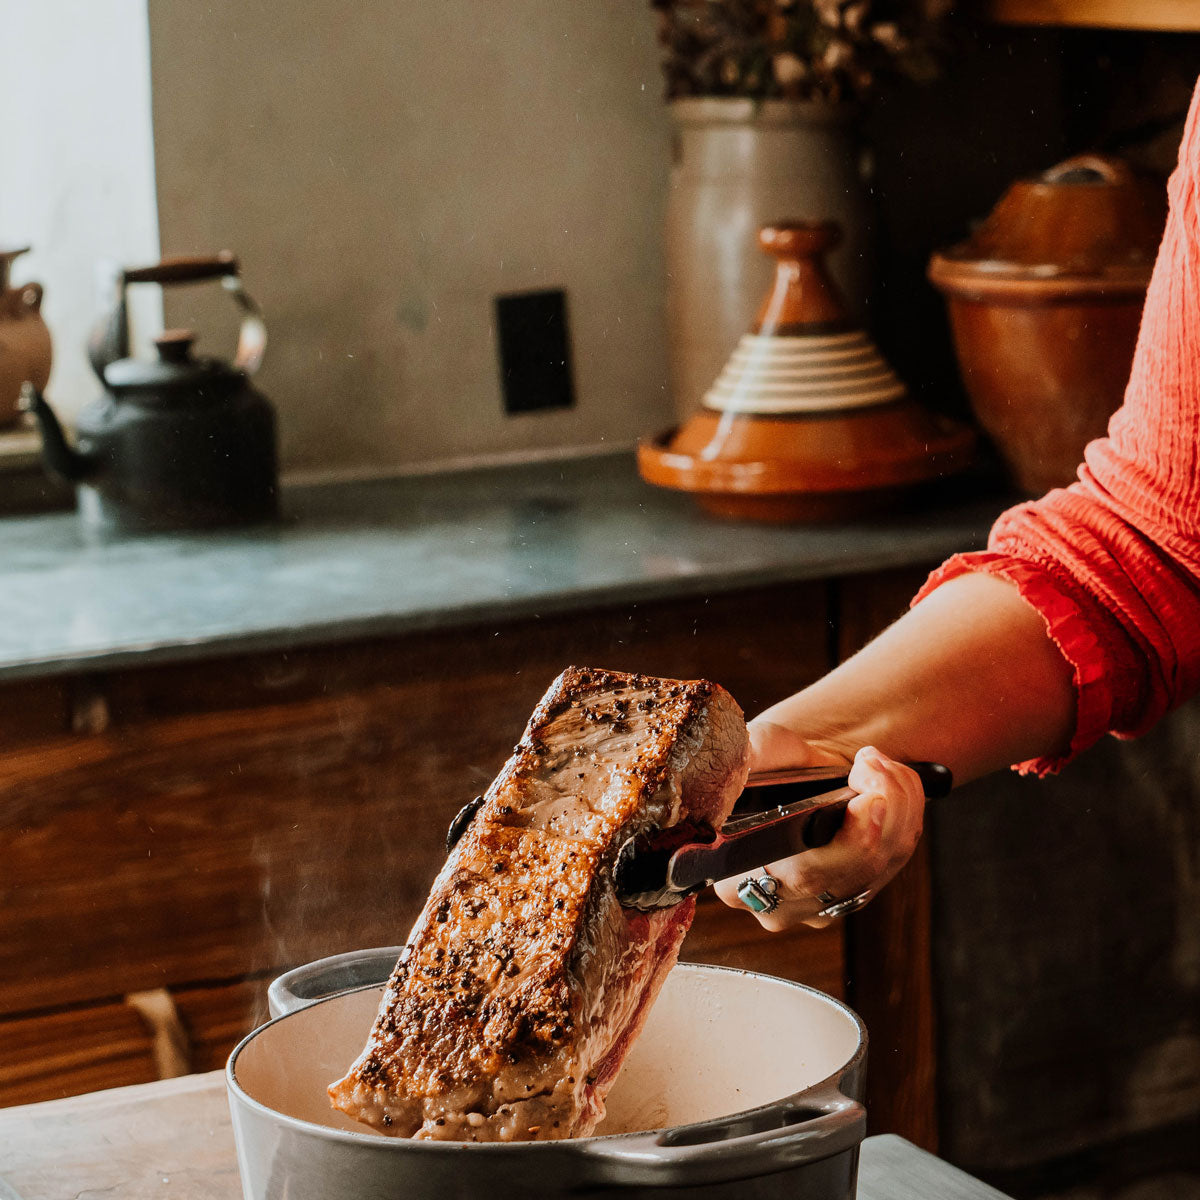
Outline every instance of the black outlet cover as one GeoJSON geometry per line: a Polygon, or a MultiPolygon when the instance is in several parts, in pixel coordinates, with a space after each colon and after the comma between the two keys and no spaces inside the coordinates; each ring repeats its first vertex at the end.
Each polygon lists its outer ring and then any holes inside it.
{"type": "Polygon", "coordinates": [[[496,296],[495,303],[504,412],[512,414],[573,407],[575,402],[565,292],[559,288],[540,291],[496,296]]]}

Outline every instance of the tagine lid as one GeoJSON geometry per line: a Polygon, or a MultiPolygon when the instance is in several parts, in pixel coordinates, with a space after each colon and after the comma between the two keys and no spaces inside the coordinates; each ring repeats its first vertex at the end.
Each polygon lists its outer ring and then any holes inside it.
{"type": "Polygon", "coordinates": [[[1090,154],[1069,158],[1037,176],[1014,183],[970,238],[931,257],[929,278],[946,293],[971,292],[990,285],[1035,284],[1047,288],[1067,286],[1086,291],[1142,291],[1148,285],[1165,223],[1167,194],[1161,181],[1137,172],[1119,158],[1090,154]]]}
{"type": "Polygon", "coordinates": [[[760,247],[776,259],[776,278],[751,331],[743,336],[717,380],[702,399],[704,407],[725,412],[776,414],[842,411],[897,400],[906,390],[864,331],[852,321],[825,270],[822,256],[840,242],[840,229],[832,222],[774,224],[760,231],[760,247]]]}

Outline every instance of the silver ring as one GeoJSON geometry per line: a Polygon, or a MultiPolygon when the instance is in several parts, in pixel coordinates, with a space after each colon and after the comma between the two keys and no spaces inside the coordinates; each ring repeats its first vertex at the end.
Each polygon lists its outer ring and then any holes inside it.
{"type": "MultiPolygon", "coordinates": [[[[837,918],[856,911],[865,906],[872,896],[872,892],[868,889],[851,898],[830,904],[820,910],[816,915],[823,918],[837,918]]],[[[823,903],[826,898],[833,899],[828,893],[821,893],[816,898],[823,903]]]]}
{"type": "Polygon", "coordinates": [[[738,898],[756,914],[765,915],[774,911],[779,905],[780,901],[777,894],[780,886],[779,881],[768,872],[764,871],[759,877],[746,877],[739,885],[737,891],[738,898]]]}

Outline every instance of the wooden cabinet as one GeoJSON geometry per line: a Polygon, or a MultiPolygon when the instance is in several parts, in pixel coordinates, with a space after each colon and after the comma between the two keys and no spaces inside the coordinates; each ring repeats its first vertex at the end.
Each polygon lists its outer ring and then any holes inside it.
{"type": "MultiPolygon", "coordinates": [[[[282,968],[342,950],[401,942],[443,857],[443,833],[452,814],[492,780],[552,676],[570,662],[722,681],[751,713],[807,684],[905,602],[918,577],[908,573],[890,582],[809,583],[344,645],[9,685],[0,692],[0,790],[0,1105],[49,1098],[220,1065],[234,1043],[265,1016],[265,983],[282,968]]],[[[684,956],[773,972],[842,996],[849,975],[856,1002],[886,1015],[890,996],[911,991],[861,964],[848,971],[845,927],[772,936],[710,896],[702,903],[684,956]]],[[[884,959],[886,971],[907,972],[913,963],[902,954],[884,959]]]]}

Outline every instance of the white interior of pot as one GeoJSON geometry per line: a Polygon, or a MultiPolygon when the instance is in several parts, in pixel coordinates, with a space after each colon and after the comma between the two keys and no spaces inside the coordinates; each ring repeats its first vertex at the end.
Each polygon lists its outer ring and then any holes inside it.
{"type": "MultiPolygon", "coordinates": [[[[832,1075],[853,1057],[859,1044],[859,1028],[850,1014],[825,996],[769,977],[681,964],[672,971],[608,1098],[608,1117],[596,1132],[607,1134],[662,1128],[725,1116],[784,1098],[832,1075]]],[[[239,1053],[235,1069],[236,1082],[252,1098],[278,1112],[316,1124],[371,1133],[368,1128],[331,1109],[326,1093],[328,1083],[341,1076],[361,1051],[379,1005],[382,986],[354,992],[304,1008],[262,1029],[239,1053]]]]}

